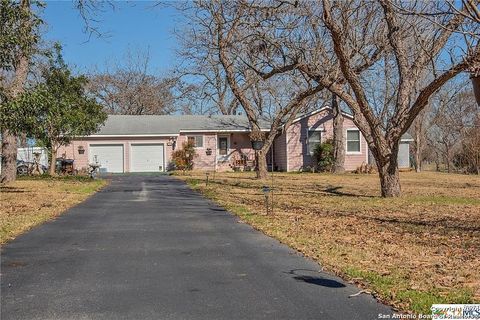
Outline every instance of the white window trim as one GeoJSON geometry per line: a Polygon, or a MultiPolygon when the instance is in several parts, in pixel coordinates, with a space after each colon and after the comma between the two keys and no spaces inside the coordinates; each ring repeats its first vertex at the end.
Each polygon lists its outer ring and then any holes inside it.
{"type": "Polygon", "coordinates": [[[325,131],[321,128],[317,128],[319,127],[315,128],[310,128],[307,131],[307,142],[306,140],[307,148],[307,153],[309,156],[313,156],[311,152],[310,151],[309,144],[310,140],[309,133],[312,132],[320,132],[320,137],[319,144],[321,144],[323,139],[323,134],[321,134],[325,131]]]}
{"type": "Polygon", "coordinates": [[[230,135],[217,135],[216,144],[216,148],[217,160],[220,161],[224,161],[229,159],[230,145],[230,135]],[[225,155],[220,155],[219,152],[220,151],[219,146],[219,139],[222,138],[227,138],[227,154],[225,155]]]}
{"type": "Polygon", "coordinates": [[[347,128],[345,132],[345,151],[347,155],[358,155],[362,154],[362,136],[361,131],[357,128],[347,128]],[[348,151],[348,142],[347,135],[348,131],[358,131],[359,133],[359,147],[360,151],[348,151]]]}
{"type": "MultiPolygon", "coordinates": [[[[187,135],[186,141],[188,142],[189,137],[194,137],[196,141],[196,137],[201,136],[202,138],[202,147],[198,147],[196,146],[193,148],[197,149],[201,149],[199,150],[206,148],[204,147],[205,145],[205,139],[204,135],[194,134],[191,135],[187,135]]],[[[196,142],[195,143],[196,145],[196,142]]]]}

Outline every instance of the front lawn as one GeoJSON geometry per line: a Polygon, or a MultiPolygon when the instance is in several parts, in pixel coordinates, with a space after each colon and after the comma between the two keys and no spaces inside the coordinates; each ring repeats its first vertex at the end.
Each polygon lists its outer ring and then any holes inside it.
{"type": "Polygon", "coordinates": [[[33,227],[59,215],[69,208],[79,203],[95,192],[106,184],[106,180],[92,180],[88,178],[80,177],[60,177],[56,178],[44,177],[27,177],[20,178],[15,182],[0,186],[1,199],[0,208],[0,245],[12,239],[33,227]]]}
{"type": "Polygon", "coordinates": [[[347,174],[341,175],[304,173],[300,174],[278,173],[274,174],[274,215],[265,215],[264,197],[261,188],[263,184],[271,185],[271,180],[259,181],[253,179],[253,173],[216,173],[214,182],[212,173],[209,177],[210,183],[205,186],[205,173],[193,172],[177,176],[188,182],[191,187],[201,192],[236,214],[242,219],[267,234],[274,237],[318,261],[323,267],[371,291],[380,299],[393,305],[400,310],[428,314],[432,303],[465,303],[480,302],[480,194],[480,177],[474,176],[428,172],[419,174],[412,172],[401,173],[403,196],[395,199],[384,199],[379,197],[379,181],[377,175],[363,175],[347,174]]]}

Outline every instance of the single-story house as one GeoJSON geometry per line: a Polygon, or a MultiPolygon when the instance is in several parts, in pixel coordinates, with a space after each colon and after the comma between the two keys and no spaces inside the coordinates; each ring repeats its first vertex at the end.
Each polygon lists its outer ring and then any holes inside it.
{"type": "MultiPolygon", "coordinates": [[[[77,169],[86,168],[91,163],[100,163],[100,171],[116,173],[129,172],[163,172],[172,168],[171,158],[173,151],[181,147],[184,141],[194,142],[197,155],[194,160],[194,169],[206,170],[226,171],[238,168],[253,168],[255,156],[249,137],[250,127],[246,116],[238,115],[216,115],[212,116],[194,115],[110,115],[98,132],[92,135],[75,139],[71,144],[58,150],[58,156],[76,160],[74,164],[77,169]]],[[[273,146],[273,158],[271,151],[267,156],[269,167],[279,171],[294,171],[305,170],[313,165],[313,146],[333,136],[333,117],[331,108],[324,107],[309,113],[304,114],[295,119],[290,127],[277,137],[273,146]]],[[[352,121],[352,116],[343,112],[346,144],[345,170],[354,170],[363,163],[368,163],[368,149],[367,144],[361,133],[352,121]]],[[[261,130],[268,131],[270,126],[267,121],[262,121],[261,130]]]]}

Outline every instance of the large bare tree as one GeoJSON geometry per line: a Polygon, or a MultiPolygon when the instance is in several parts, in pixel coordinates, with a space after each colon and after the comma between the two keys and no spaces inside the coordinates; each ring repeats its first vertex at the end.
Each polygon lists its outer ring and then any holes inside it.
{"type": "Polygon", "coordinates": [[[191,9],[194,14],[189,16],[197,27],[196,32],[203,34],[208,50],[213,53],[220,64],[222,74],[225,78],[229,89],[247,116],[252,130],[252,136],[263,137],[264,143],[263,148],[257,152],[257,178],[263,178],[267,176],[266,156],[276,136],[290,125],[298,112],[303,110],[319,91],[323,90],[323,86],[312,81],[306,81],[295,68],[297,62],[297,58],[279,47],[276,39],[281,29],[277,28],[277,24],[285,23],[289,24],[284,30],[285,36],[292,30],[298,21],[289,21],[289,13],[281,8],[262,1],[254,2],[243,2],[197,1],[191,9]],[[270,126],[268,133],[262,134],[262,121],[266,118],[270,119],[270,126]],[[274,11],[276,15],[276,20],[269,19],[274,11]]]}
{"type": "MultiPolygon", "coordinates": [[[[381,185],[381,194],[385,197],[399,196],[401,192],[397,159],[400,139],[427,104],[431,96],[448,81],[459,74],[477,68],[480,61],[480,52],[478,40],[478,24],[473,23],[460,13],[464,9],[443,14],[437,8],[443,4],[432,2],[395,2],[388,0],[366,1],[359,0],[350,2],[323,0],[321,8],[314,8],[306,18],[312,34],[321,34],[327,36],[311,46],[318,60],[305,59],[304,64],[299,67],[304,73],[321,84],[345,102],[353,112],[355,124],[359,127],[377,163],[381,185]],[[388,80],[389,93],[384,95],[387,102],[379,113],[374,107],[372,96],[368,94],[368,79],[374,76],[381,76],[388,80]],[[332,77],[328,71],[335,68],[339,70],[338,77],[332,77]],[[436,15],[435,24],[429,20],[430,14],[436,15]],[[369,65],[363,69],[361,65],[369,65]]],[[[387,92],[387,87],[381,87],[382,81],[377,81],[377,91],[387,92]]]]}
{"type": "Polygon", "coordinates": [[[89,76],[88,90],[92,96],[96,98],[98,102],[104,106],[106,112],[110,114],[144,115],[147,114],[169,114],[175,111],[175,98],[174,89],[178,82],[177,78],[163,78],[150,73],[150,56],[148,51],[131,51],[126,54],[124,64],[114,66],[109,70],[94,73],[89,76]]]}
{"type": "Polygon", "coordinates": [[[216,43],[216,37],[211,37],[211,33],[202,32],[202,30],[207,30],[208,26],[203,24],[204,20],[200,19],[195,19],[195,13],[190,3],[174,3],[176,9],[184,13],[189,18],[185,24],[176,34],[180,44],[180,49],[177,50],[177,55],[179,62],[175,69],[176,76],[183,80],[179,84],[183,85],[180,91],[185,95],[191,98],[190,113],[211,114],[220,113],[226,115],[236,114],[239,107],[238,101],[232,93],[227,81],[224,70],[219,60],[217,52],[215,49],[216,43]],[[196,20],[199,24],[191,24],[190,20],[196,20]],[[190,83],[187,87],[183,83],[190,83]]]}

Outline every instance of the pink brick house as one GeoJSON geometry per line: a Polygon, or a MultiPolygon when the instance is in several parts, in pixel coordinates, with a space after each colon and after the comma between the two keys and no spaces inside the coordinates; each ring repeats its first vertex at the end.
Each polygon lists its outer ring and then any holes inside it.
{"type": "MultiPolygon", "coordinates": [[[[100,170],[106,172],[161,172],[169,170],[172,166],[171,161],[172,152],[177,148],[181,148],[183,142],[189,140],[195,143],[198,156],[194,160],[194,168],[199,170],[218,171],[227,171],[237,167],[248,168],[254,166],[254,154],[249,137],[250,128],[246,116],[227,116],[167,115],[163,116],[151,115],[138,116],[118,115],[111,115],[98,132],[90,136],[76,138],[70,145],[59,149],[58,156],[76,160],[74,164],[77,169],[86,168],[88,164],[96,162],[101,165],[100,170]]],[[[312,167],[313,146],[332,137],[332,113],[330,107],[325,107],[298,117],[289,128],[276,138],[273,149],[273,169],[281,171],[297,171],[312,167]]],[[[354,124],[351,115],[344,113],[345,121],[346,153],[345,168],[352,171],[364,162],[368,162],[368,147],[362,135],[354,124]]],[[[270,125],[266,122],[261,124],[262,130],[268,131],[270,125]]],[[[270,153],[268,157],[269,167],[272,158],[270,153]]]]}

